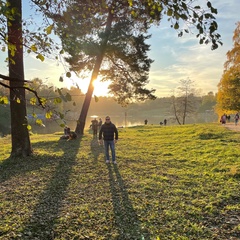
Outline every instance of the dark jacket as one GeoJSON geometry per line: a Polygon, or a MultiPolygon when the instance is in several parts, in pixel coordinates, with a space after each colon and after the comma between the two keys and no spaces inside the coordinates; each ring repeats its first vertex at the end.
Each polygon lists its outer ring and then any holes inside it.
{"type": "Polygon", "coordinates": [[[101,127],[101,128],[99,132],[99,140],[101,140],[102,139],[102,135],[103,135],[103,139],[108,141],[110,141],[114,140],[114,132],[115,134],[115,139],[118,140],[118,131],[116,127],[113,123],[109,122],[111,123],[104,123],[101,127]]]}

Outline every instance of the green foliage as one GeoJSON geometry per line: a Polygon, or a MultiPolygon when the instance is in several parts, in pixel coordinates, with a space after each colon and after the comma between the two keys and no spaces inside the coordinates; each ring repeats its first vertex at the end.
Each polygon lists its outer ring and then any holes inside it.
{"type": "MultiPolygon", "coordinates": [[[[128,4],[124,2],[117,1],[111,5],[104,3],[100,4],[92,1],[72,1],[60,16],[53,13],[51,15],[54,20],[57,24],[57,30],[60,34],[64,50],[68,53],[66,59],[69,63],[72,71],[75,71],[81,74],[95,70],[95,66],[101,65],[100,70],[93,74],[95,79],[99,73],[103,81],[109,80],[113,83],[110,86],[110,92],[114,94],[119,103],[128,102],[132,100],[143,100],[147,98],[155,98],[152,94],[155,90],[148,90],[143,87],[148,83],[148,73],[152,60],[148,58],[146,54],[150,47],[144,41],[150,37],[143,35],[148,28],[146,14],[143,10],[140,17],[135,8],[134,13],[139,16],[133,19],[129,13],[128,4]],[[99,63],[95,61],[99,58],[99,63]],[[147,22],[143,23],[144,18],[147,22]],[[98,14],[92,14],[93,11],[98,14]]],[[[154,13],[153,18],[158,16],[154,13]]]]}
{"type": "MultiPolygon", "coordinates": [[[[30,19],[23,19],[22,26],[22,31],[24,39],[24,47],[29,55],[31,53],[36,54],[36,58],[42,61],[46,58],[44,56],[54,55],[52,54],[58,55],[60,50],[58,45],[54,42],[51,36],[53,29],[53,24],[49,25],[49,21],[44,17],[42,18],[42,23],[39,25],[30,19]]],[[[10,52],[11,56],[15,56],[17,49],[15,43],[8,42],[7,31],[6,33],[7,27],[7,19],[13,21],[19,14],[19,9],[11,6],[10,1],[0,1],[0,42],[2,46],[1,50],[5,51],[7,47],[10,52]]],[[[39,1],[32,1],[31,8],[34,14],[34,11],[38,12],[37,14],[39,15],[39,7],[42,3],[39,1]]],[[[8,59],[13,63],[14,63],[13,59],[8,59]]],[[[40,15],[44,16],[44,11],[40,15]]],[[[48,4],[45,0],[44,4],[48,4]]]]}
{"type": "MultiPolygon", "coordinates": [[[[216,32],[218,27],[214,16],[218,12],[208,0],[206,10],[195,4],[195,1],[191,1],[187,4],[181,0],[172,2],[164,1],[116,1],[112,2],[78,1],[74,0],[66,3],[66,7],[55,13],[55,8],[45,7],[45,10],[50,18],[56,23],[56,31],[60,36],[65,52],[69,54],[66,59],[69,63],[72,71],[83,72],[92,70],[97,68],[101,65],[100,72],[94,73],[94,78],[99,73],[104,80],[111,80],[110,92],[114,94],[119,103],[124,104],[136,100],[154,99],[154,89],[149,90],[144,87],[148,82],[148,73],[152,60],[147,57],[149,47],[145,42],[150,36],[146,35],[147,31],[152,24],[159,24],[163,15],[167,15],[172,27],[178,32],[179,37],[186,33],[193,32],[193,28],[197,29],[197,35],[200,39],[200,44],[212,42],[212,49],[216,49],[221,42],[220,35],[216,32]],[[96,61],[100,56],[100,61],[95,65],[96,61]]],[[[57,7],[58,1],[55,4],[57,7]]]]}
{"type": "Polygon", "coordinates": [[[24,158],[16,159],[9,158],[10,150],[10,137],[0,139],[1,146],[0,151],[0,204],[2,216],[0,220],[0,230],[2,238],[8,240],[16,238],[23,239],[60,239],[141,239],[237,239],[240,233],[238,217],[240,213],[239,194],[240,165],[239,161],[240,147],[239,133],[230,131],[217,124],[192,125],[163,127],[157,126],[140,126],[132,128],[119,129],[120,137],[116,147],[118,166],[105,165],[103,147],[98,145],[97,141],[87,134],[83,138],[72,141],[59,140],[59,135],[32,135],[31,139],[35,154],[28,159],[24,158]]]}

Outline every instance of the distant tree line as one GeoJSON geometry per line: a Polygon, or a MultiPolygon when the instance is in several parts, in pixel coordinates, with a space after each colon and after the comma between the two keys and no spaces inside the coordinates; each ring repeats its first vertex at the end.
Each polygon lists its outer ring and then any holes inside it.
{"type": "MultiPolygon", "coordinates": [[[[77,87],[71,87],[70,89],[64,88],[61,89],[61,95],[59,95],[59,89],[45,84],[44,85],[41,79],[37,78],[32,81],[32,87],[37,90],[40,97],[48,99],[48,105],[45,110],[40,106],[30,103],[31,99],[33,98],[34,94],[30,92],[26,93],[27,116],[33,132],[52,132],[63,131],[63,126],[67,125],[74,129],[78,117],[79,111],[82,107],[85,95],[77,87]],[[48,119],[44,118],[48,107],[53,113],[52,117],[48,119]],[[55,104],[56,98],[61,98],[59,103],[55,104]],[[67,100],[65,96],[70,96],[71,100],[67,100]]],[[[132,103],[124,107],[123,107],[116,102],[113,97],[99,97],[92,101],[90,107],[86,123],[86,128],[89,127],[92,115],[96,115],[103,118],[107,115],[113,116],[113,120],[120,124],[124,125],[125,120],[137,123],[143,123],[145,118],[149,118],[149,124],[157,124],[165,118],[172,124],[178,124],[174,114],[173,101],[173,94],[172,96],[159,98],[152,100],[148,100],[141,102],[132,103]]],[[[214,110],[216,105],[216,95],[212,92],[210,92],[206,95],[198,96],[191,93],[188,97],[191,101],[191,105],[194,106],[194,111],[191,110],[191,114],[186,117],[185,123],[199,122],[206,121],[206,113],[207,116],[211,115],[210,119],[211,121],[216,119],[214,110]]],[[[0,104],[0,130],[1,134],[10,134],[10,111],[9,104],[0,104]]],[[[0,95],[6,94],[6,89],[0,87],[0,95]]],[[[182,99],[182,96],[176,96],[175,98],[182,99]]]]}

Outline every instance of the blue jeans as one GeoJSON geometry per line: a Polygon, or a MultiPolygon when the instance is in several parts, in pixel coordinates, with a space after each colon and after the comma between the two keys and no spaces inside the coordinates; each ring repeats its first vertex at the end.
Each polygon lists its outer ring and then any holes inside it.
{"type": "Polygon", "coordinates": [[[114,163],[115,159],[115,145],[114,140],[108,141],[110,140],[104,140],[105,153],[106,159],[106,160],[110,160],[109,153],[109,145],[110,147],[112,156],[112,160],[114,163]]]}

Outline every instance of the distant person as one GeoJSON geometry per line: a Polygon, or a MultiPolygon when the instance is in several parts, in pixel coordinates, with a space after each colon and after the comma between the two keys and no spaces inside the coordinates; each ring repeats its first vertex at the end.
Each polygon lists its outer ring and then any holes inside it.
{"type": "Polygon", "coordinates": [[[146,118],[144,121],[145,125],[147,125],[148,121],[146,118]]]}
{"type": "Polygon", "coordinates": [[[163,121],[165,127],[167,124],[167,119],[164,119],[164,123],[163,121]]]}
{"type": "Polygon", "coordinates": [[[70,132],[70,128],[67,126],[65,126],[64,130],[64,134],[65,136],[69,136],[71,131],[70,132]]]}
{"type": "Polygon", "coordinates": [[[235,113],[237,114],[234,116],[234,120],[236,126],[237,125],[239,120],[239,113],[235,113]]]}
{"type": "Polygon", "coordinates": [[[60,138],[61,139],[70,139],[71,137],[71,131],[70,127],[66,126],[65,125],[64,131],[63,129],[64,133],[60,138]]]}
{"type": "Polygon", "coordinates": [[[229,124],[231,117],[230,115],[229,115],[226,116],[228,122],[229,124]]]}
{"type": "Polygon", "coordinates": [[[163,122],[160,122],[161,127],[163,124],[163,122]]]}
{"type": "Polygon", "coordinates": [[[69,139],[67,140],[73,140],[77,138],[77,134],[75,132],[71,131],[69,135],[69,139]]]}
{"type": "Polygon", "coordinates": [[[105,119],[105,123],[101,126],[99,133],[99,140],[100,144],[102,144],[104,139],[105,155],[106,159],[106,163],[110,163],[109,148],[109,146],[111,150],[112,160],[113,164],[117,164],[116,160],[115,147],[116,142],[117,144],[118,136],[118,131],[116,127],[111,121],[109,116],[108,115],[105,119]]]}
{"type": "Polygon", "coordinates": [[[100,117],[98,122],[99,124],[98,123],[99,126],[99,130],[101,128],[102,124],[102,119],[100,117]]]}
{"type": "Polygon", "coordinates": [[[91,121],[92,124],[91,125],[93,133],[93,136],[96,137],[97,137],[98,129],[98,124],[99,124],[96,118],[91,121]]]}
{"type": "Polygon", "coordinates": [[[226,119],[227,121],[226,114],[223,114],[221,117],[220,121],[222,124],[226,124],[226,119]]]}

